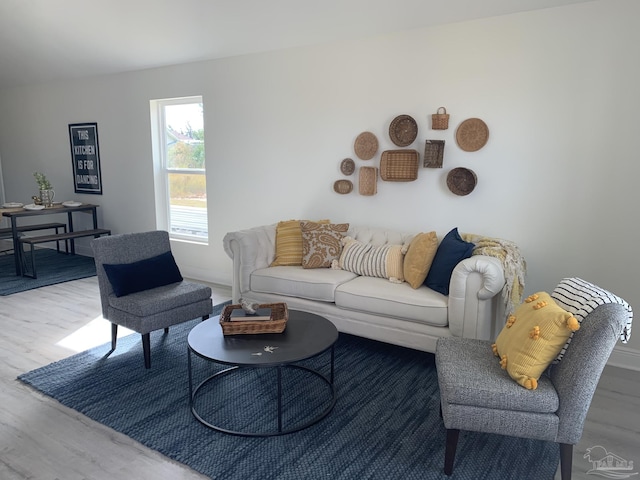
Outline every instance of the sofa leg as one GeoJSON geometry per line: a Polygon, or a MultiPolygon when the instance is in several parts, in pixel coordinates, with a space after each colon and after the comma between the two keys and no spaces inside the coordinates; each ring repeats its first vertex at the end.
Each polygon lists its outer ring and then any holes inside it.
{"type": "Polygon", "coordinates": [[[573,445],[571,444],[560,443],[560,460],[561,480],[571,480],[572,467],[572,463],[573,445]]]}
{"type": "Polygon", "coordinates": [[[456,429],[447,429],[446,443],[445,458],[444,473],[448,476],[452,475],[455,456],[460,430],[456,429]]]}
{"type": "Polygon", "coordinates": [[[150,333],[145,333],[147,334],[142,334],[142,341],[144,360],[145,368],[148,369],[150,368],[150,333]]]}
{"type": "Polygon", "coordinates": [[[169,332],[169,327],[165,327],[164,330],[164,334],[168,334],[169,332]]]}
{"type": "Polygon", "coordinates": [[[202,321],[204,321],[208,319],[209,317],[208,313],[206,316],[205,314],[202,318],[202,321]]]}
{"type": "Polygon", "coordinates": [[[118,325],[112,322],[111,327],[111,352],[115,351],[116,347],[117,339],[117,335],[118,325]]]}

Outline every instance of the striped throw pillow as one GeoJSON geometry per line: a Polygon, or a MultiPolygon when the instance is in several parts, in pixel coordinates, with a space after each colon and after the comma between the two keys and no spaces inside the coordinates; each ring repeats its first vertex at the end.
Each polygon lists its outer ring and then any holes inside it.
{"type": "Polygon", "coordinates": [[[400,283],[404,281],[403,266],[406,247],[399,245],[388,245],[376,246],[351,239],[347,239],[343,248],[339,261],[339,268],[364,276],[386,278],[395,283],[400,283]]]}
{"type": "MultiPolygon", "coordinates": [[[[581,323],[585,317],[600,305],[612,303],[623,305],[627,311],[629,317],[626,325],[620,335],[621,342],[627,343],[630,337],[633,317],[633,312],[631,307],[625,300],[602,288],[591,283],[576,277],[562,279],[551,295],[557,304],[574,315],[577,320],[581,323]]],[[[571,335],[553,363],[557,363],[561,360],[570,344],[572,337],[571,335]]]]}

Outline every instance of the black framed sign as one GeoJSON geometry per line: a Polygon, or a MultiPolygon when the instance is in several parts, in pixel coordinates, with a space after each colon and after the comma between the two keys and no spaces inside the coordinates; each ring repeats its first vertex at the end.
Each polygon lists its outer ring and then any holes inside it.
{"type": "Polygon", "coordinates": [[[77,124],[69,124],[69,130],[74,179],[75,193],[102,194],[102,186],[98,140],[97,123],[79,123],[77,124]]]}

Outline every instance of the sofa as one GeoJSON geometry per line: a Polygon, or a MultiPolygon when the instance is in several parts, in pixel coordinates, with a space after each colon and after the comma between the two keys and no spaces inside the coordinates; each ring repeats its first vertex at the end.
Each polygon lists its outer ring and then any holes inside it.
{"type": "MultiPolygon", "coordinates": [[[[232,301],[237,304],[241,301],[264,303],[287,302],[288,308],[314,313],[327,318],[342,332],[423,351],[434,352],[439,337],[458,337],[493,340],[504,324],[505,306],[504,296],[505,282],[504,262],[496,256],[485,255],[469,250],[465,258],[451,266],[447,283],[437,291],[424,284],[409,284],[401,272],[372,276],[355,268],[345,268],[345,255],[354,246],[372,252],[388,251],[385,262],[394,255],[401,258],[408,274],[409,267],[406,262],[417,250],[418,239],[428,238],[426,232],[410,233],[375,227],[344,224],[337,237],[342,237],[330,265],[316,265],[312,268],[293,262],[278,262],[280,252],[276,249],[286,243],[280,229],[286,221],[227,233],[223,240],[224,250],[232,260],[232,301]]],[[[431,242],[437,242],[426,281],[431,274],[437,258],[453,230],[439,243],[434,231],[429,233],[431,242]]],[[[329,222],[287,221],[291,227],[309,224],[316,227],[329,222]]],[[[303,242],[303,256],[314,257],[304,237],[303,242]]],[[[300,242],[300,234],[296,232],[293,243],[300,242]]],[[[456,228],[456,240],[461,240],[456,228]]],[[[333,248],[325,248],[325,253],[333,248]]]]}

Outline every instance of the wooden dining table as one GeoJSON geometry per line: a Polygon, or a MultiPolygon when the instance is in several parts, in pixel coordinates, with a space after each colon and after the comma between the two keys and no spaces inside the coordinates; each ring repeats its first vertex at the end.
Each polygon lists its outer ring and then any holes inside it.
{"type": "MultiPolygon", "coordinates": [[[[22,264],[19,253],[22,249],[20,242],[18,218],[32,218],[46,215],[67,214],[67,230],[70,234],[74,232],[73,219],[73,213],[79,212],[83,213],[92,214],[93,230],[97,230],[98,226],[97,211],[98,205],[90,204],[82,204],[78,206],[65,206],[61,204],[56,205],[39,210],[30,210],[23,208],[1,208],[0,211],[3,217],[9,218],[11,225],[11,232],[13,243],[16,275],[23,275],[22,264]]],[[[70,238],[70,253],[75,255],[75,245],[74,238],[70,238]]]]}

